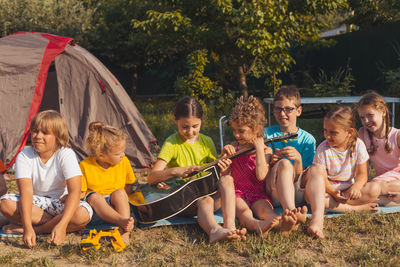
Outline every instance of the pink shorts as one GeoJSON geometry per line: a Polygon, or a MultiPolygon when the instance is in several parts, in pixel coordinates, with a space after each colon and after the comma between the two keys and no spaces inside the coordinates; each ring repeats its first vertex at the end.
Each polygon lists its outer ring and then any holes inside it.
{"type": "Polygon", "coordinates": [[[397,169],[392,170],[384,173],[372,179],[372,181],[400,181],[400,171],[397,167],[397,169]]]}
{"type": "Polygon", "coordinates": [[[235,190],[235,194],[236,198],[241,198],[246,202],[249,207],[255,202],[261,199],[263,199],[270,203],[271,205],[271,201],[269,197],[265,194],[258,194],[253,192],[251,193],[247,193],[247,194],[239,190],[235,190]]]}

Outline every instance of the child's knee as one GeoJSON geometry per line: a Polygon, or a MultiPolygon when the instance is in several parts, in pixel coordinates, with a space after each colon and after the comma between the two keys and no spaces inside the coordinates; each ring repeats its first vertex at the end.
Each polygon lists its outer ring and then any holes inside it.
{"type": "Polygon", "coordinates": [[[100,201],[104,200],[104,197],[100,194],[96,192],[92,193],[91,193],[89,197],[85,200],[92,206],[94,205],[100,201]]]}
{"type": "Polygon", "coordinates": [[[370,182],[365,191],[364,194],[367,194],[368,197],[372,199],[370,200],[373,201],[378,198],[381,193],[381,185],[377,182],[370,182]]]}
{"type": "Polygon", "coordinates": [[[320,176],[324,177],[325,173],[326,175],[326,170],[324,166],[317,164],[311,166],[309,171],[311,176],[320,176]]]}
{"type": "Polygon", "coordinates": [[[209,196],[206,196],[198,200],[197,201],[197,206],[199,207],[210,206],[214,206],[214,202],[213,198],[209,196]]]}
{"type": "Polygon", "coordinates": [[[280,178],[284,173],[287,177],[287,174],[290,174],[291,177],[289,178],[293,178],[294,176],[294,167],[292,163],[287,159],[282,159],[276,164],[279,164],[276,174],[277,178],[280,178]]]}
{"type": "Polygon", "coordinates": [[[85,207],[81,206],[75,211],[75,213],[72,219],[71,218],[71,222],[77,225],[82,225],[83,227],[87,224],[88,224],[90,220],[90,216],[89,212],[85,207]]]}
{"type": "Polygon", "coordinates": [[[2,214],[6,215],[10,215],[15,212],[17,206],[15,201],[10,200],[6,199],[2,199],[0,202],[0,210],[2,214]]]}
{"type": "Polygon", "coordinates": [[[278,171],[283,169],[288,170],[293,170],[293,165],[288,159],[284,158],[278,161],[280,162],[278,162],[279,166],[278,171]]]}
{"type": "Polygon", "coordinates": [[[111,195],[111,199],[125,199],[123,200],[127,199],[127,194],[125,190],[123,189],[118,189],[114,191],[113,191],[111,195]]]}

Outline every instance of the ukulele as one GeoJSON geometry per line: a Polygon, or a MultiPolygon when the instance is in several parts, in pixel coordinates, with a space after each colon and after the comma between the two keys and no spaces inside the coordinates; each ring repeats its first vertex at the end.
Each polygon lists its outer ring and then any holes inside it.
{"type": "MultiPolygon", "coordinates": [[[[139,223],[147,224],[156,222],[171,217],[180,213],[201,197],[214,194],[218,191],[219,172],[217,166],[220,159],[233,159],[250,152],[254,150],[254,146],[240,150],[233,155],[225,156],[203,166],[198,170],[191,173],[185,178],[177,177],[173,177],[163,182],[156,185],[152,185],[146,184],[137,186],[132,194],[129,195],[129,200],[134,208],[135,215],[139,223]]],[[[265,144],[290,140],[296,138],[298,134],[288,134],[264,140],[265,144]]]]}

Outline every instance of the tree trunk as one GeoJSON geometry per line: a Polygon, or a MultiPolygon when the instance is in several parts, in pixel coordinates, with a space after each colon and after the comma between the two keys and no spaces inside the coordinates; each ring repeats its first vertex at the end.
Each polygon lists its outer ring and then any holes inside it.
{"type": "Polygon", "coordinates": [[[137,86],[138,76],[137,67],[135,64],[133,67],[132,80],[131,97],[134,100],[136,100],[137,92],[137,86]]]}
{"type": "Polygon", "coordinates": [[[241,66],[238,66],[238,74],[239,90],[240,90],[243,97],[246,98],[248,97],[248,88],[246,79],[246,75],[243,68],[243,65],[239,65],[241,66]]]}

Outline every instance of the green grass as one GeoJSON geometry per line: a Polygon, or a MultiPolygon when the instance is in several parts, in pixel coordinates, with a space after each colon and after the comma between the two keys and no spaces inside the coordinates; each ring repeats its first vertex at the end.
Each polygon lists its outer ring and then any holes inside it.
{"type": "MultiPolygon", "coordinates": [[[[295,232],[288,237],[284,237],[278,232],[271,232],[265,239],[254,233],[247,233],[247,241],[233,242],[223,242],[212,245],[208,245],[208,238],[198,225],[170,226],[158,227],[145,230],[136,229],[132,232],[130,245],[120,253],[115,253],[112,249],[108,249],[104,252],[97,251],[93,254],[83,253],[79,246],[81,235],[77,234],[69,234],[66,241],[61,246],[57,247],[50,245],[49,236],[39,236],[37,241],[38,245],[33,250],[25,249],[21,238],[0,239],[0,266],[83,266],[87,265],[116,266],[274,266],[400,266],[400,214],[382,214],[358,213],[325,219],[325,231],[326,239],[322,240],[311,238],[306,232],[309,220],[295,232]]],[[[159,101],[154,102],[146,101],[136,103],[146,122],[161,144],[167,136],[177,130],[172,119],[172,112],[174,101],[159,101]]],[[[212,136],[218,148],[218,119],[221,115],[209,108],[203,123],[202,132],[212,136]]],[[[309,120],[299,120],[299,126],[316,136],[317,142],[321,142],[322,120],[309,120]]],[[[17,192],[15,180],[7,182],[9,192],[17,192]]],[[[233,138],[227,134],[227,139],[233,138]]]]}
{"type": "Polygon", "coordinates": [[[78,266],[91,265],[114,266],[128,265],[139,266],[268,266],[386,266],[399,266],[400,260],[400,214],[383,214],[359,213],[357,214],[346,214],[342,216],[325,220],[325,233],[327,237],[323,240],[315,239],[306,234],[307,227],[309,220],[295,232],[288,237],[284,237],[278,232],[271,232],[267,237],[263,238],[254,233],[247,233],[247,241],[233,242],[223,242],[212,245],[208,245],[208,238],[198,225],[166,226],[143,230],[135,229],[132,233],[130,246],[120,253],[116,253],[107,248],[105,252],[97,251],[93,254],[83,253],[79,247],[80,235],[68,235],[69,239],[60,247],[50,246],[48,236],[41,236],[38,240],[38,246],[32,250],[24,249],[20,238],[12,238],[0,241],[0,249],[8,248],[11,252],[4,253],[0,258],[0,266],[56,266],[73,265],[78,266]]]}

